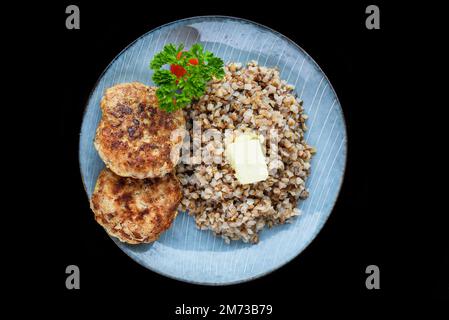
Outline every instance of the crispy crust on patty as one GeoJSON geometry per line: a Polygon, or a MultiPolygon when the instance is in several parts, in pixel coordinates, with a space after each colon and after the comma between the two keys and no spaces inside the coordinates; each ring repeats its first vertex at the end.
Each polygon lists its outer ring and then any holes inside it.
{"type": "Polygon", "coordinates": [[[162,233],[170,227],[177,214],[177,209],[182,196],[180,183],[174,173],[168,174],[161,178],[147,179],[132,179],[118,176],[106,168],[99,174],[90,203],[91,208],[94,212],[96,221],[112,236],[117,237],[120,241],[132,244],[147,243],[157,240],[162,233]]]}
{"type": "Polygon", "coordinates": [[[120,176],[142,179],[162,176],[173,170],[179,160],[179,153],[185,133],[185,120],[182,110],[169,113],[159,109],[156,94],[156,88],[147,86],[138,82],[118,84],[106,90],[101,102],[102,118],[96,132],[94,144],[107,167],[120,176]]]}

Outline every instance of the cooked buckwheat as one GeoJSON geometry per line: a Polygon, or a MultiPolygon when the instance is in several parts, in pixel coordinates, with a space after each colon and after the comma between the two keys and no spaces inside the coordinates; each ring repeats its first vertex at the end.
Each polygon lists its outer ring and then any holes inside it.
{"type": "Polygon", "coordinates": [[[298,200],[307,198],[308,192],[305,186],[305,181],[310,171],[310,162],[314,149],[305,142],[304,137],[306,116],[303,112],[302,102],[293,92],[294,87],[281,80],[277,69],[258,66],[257,62],[252,61],[245,67],[237,63],[228,64],[225,68],[225,78],[210,82],[207,92],[199,101],[185,110],[188,129],[192,138],[192,123],[196,121],[201,122],[202,130],[213,129],[225,136],[224,141],[200,141],[193,139],[194,146],[202,146],[201,163],[194,157],[190,163],[182,162],[177,169],[177,174],[183,187],[183,196],[181,207],[195,217],[196,225],[203,230],[210,230],[224,238],[227,243],[233,240],[255,243],[259,240],[258,233],[265,226],[287,223],[291,218],[300,214],[297,204],[298,200]],[[262,142],[265,151],[269,173],[268,179],[254,184],[241,185],[234,175],[234,171],[223,155],[226,144],[245,131],[255,132],[264,138],[262,142]]]}

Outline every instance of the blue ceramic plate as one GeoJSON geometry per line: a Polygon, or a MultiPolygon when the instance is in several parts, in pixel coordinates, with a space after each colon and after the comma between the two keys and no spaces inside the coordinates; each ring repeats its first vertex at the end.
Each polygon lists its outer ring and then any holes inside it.
{"type": "Polygon", "coordinates": [[[113,238],[119,248],[140,264],[160,274],[183,281],[201,284],[222,285],[243,282],[260,277],[282,266],[297,256],[316,236],[332,211],[342,183],[346,159],[346,133],[344,120],[340,104],[331,84],[321,69],[307,53],[289,39],[275,31],[250,21],[230,17],[209,16],[185,19],[164,25],[145,34],[132,43],[115,58],[102,74],[91,94],[85,112],[80,136],[79,157],[82,176],[88,196],[92,195],[97,176],[104,166],[95,149],[93,143],[96,128],[101,116],[99,105],[104,90],[118,83],[136,81],[151,85],[152,73],[148,66],[153,56],[169,43],[183,43],[188,47],[197,42],[227,62],[232,61],[245,63],[254,59],[261,65],[272,67],[277,66],[281,73],[281,78],[296,86],[296,93],[303,99],[305,111],[309,116],[307,138],[308,143],[316,147],[317,152],[312,161],[312,172],[307,182],[310,194],[308,199],[300,203],[299,208],[304,212],[291,223],[263,230],[260,235],[260,243],[253,245],[235,241],[228,245],[208,231],[197,231],[193,218],[184,213],[180,213],[171,228],[152,244],[132,246],[124,244],[113,238]]]}

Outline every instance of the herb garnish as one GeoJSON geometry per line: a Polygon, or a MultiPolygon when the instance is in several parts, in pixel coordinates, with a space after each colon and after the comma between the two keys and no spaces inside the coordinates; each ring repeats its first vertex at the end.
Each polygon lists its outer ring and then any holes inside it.
{"type": "Polygon", "coordinates": [[[222,78],[224,75],[223,60],[214,56],[210,51],[204,51],[200,44],[195,44],[187,51],[183,51],[185,45],[181,44],[177,47],[173,44],[169,44],[164,46],[163,50],[154,56],[149,67],[155,71],[152,77],[153,81],[158,87],[156,94],[159,102],[159,107],[164,110],[170,112],[183,108],[189,104],[195,99],[199,99],[205,92],[207,83],[213,78],[222,78]],[[168,69],[161,69],[167,65],[171,67],[168,69]]]}

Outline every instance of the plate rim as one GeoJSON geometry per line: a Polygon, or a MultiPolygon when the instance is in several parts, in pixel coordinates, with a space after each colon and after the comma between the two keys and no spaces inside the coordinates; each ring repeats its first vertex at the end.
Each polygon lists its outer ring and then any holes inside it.
{"type": "Polygon", "coordinates": [[[178,23],[193,20],[214,18],[241,21],[255,25],[271,32],[282,39],[284,39],[303,53],[318,69],[322,74],[328,83],[338,103],[337,111],[341,116],[344,130],[343,141],[344,148],[343,153],[344,158],[341,178],[338,180],[338,188],[336,196],[331,205],[329,214],[317,224],[317,232],[305,242],[304,248],[286,261],[262,273],[243,279],[233,281],[221,282],[212,282],[198,281],[186,279],[172,275],[145,265],[134,258],[123,249],[119,245],[120,240],[116,240],[112,236],[108,235],[117,247],[132,260],[139,265],[159,275],[182,282],[191,284],[207,286],[230,286],[252,281],[265,276],[285,266],[297,258],[301,253],[305,251],[313,240],[317,238],[333,211],[340,196],[343,183],[345,178],[348,159],[348,137],[346,120],[340,100],[332,84],[326,74],[315,60],[300,46],[293,40],[281,33],[263,24],[244,18],[234,16],[222,15],[200,15],[174,20],[166,23],[152,29],[142,34],[123,48],[110,62],[102,71],[95,82],[84,104],[84,109],[81,118],[78,147],[78,162],[79,172],[84,190],[88,201],[90,204],[90,199],[81,167],[81,146],[82,130],[89,103],[100,81],[115,61],[129,48],[142,38],[165,27],[178,23]]]}

